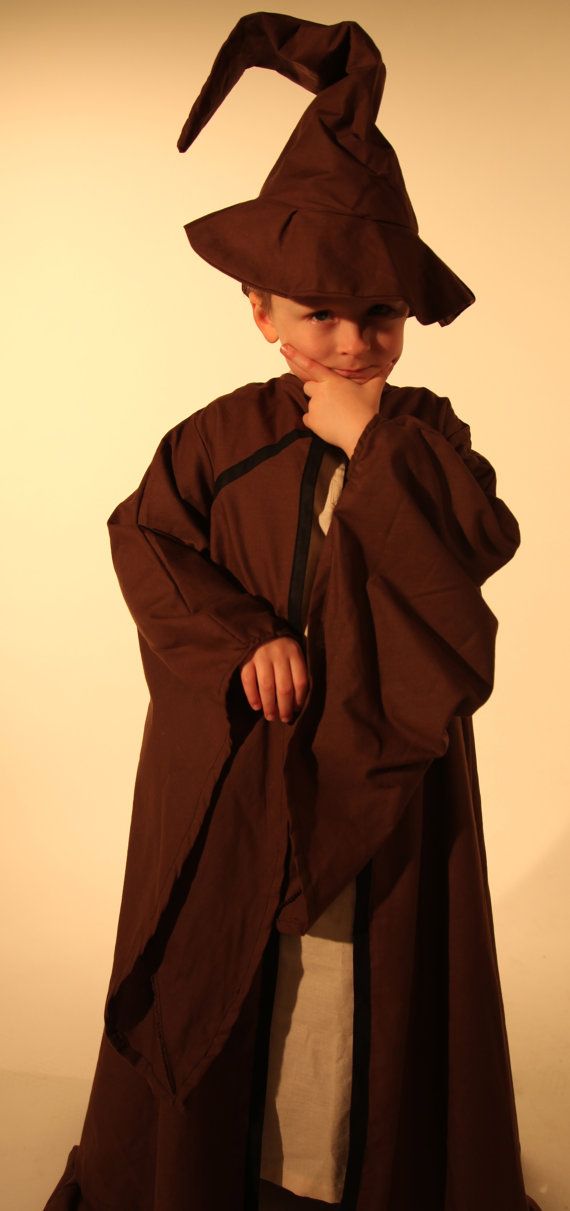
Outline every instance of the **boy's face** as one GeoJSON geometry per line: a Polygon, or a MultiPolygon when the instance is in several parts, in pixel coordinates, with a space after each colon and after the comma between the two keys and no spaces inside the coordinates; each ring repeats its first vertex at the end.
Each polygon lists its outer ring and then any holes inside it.
{"type": "Polygon", "coordinates": [[[372,299],[343,299],[316,295],[302,301],[272,294],[270,315],[263,309],[259,295],[253,289],[249,295],[255,322],[269,342],[288,342],[300,352],[317,360],[338,373],[357,382],[367,381],[380,371],[387,377],[402,354],[404,340],[404,326],[410,307],[403,299],[394,299],[389,302],[372,299]]]}

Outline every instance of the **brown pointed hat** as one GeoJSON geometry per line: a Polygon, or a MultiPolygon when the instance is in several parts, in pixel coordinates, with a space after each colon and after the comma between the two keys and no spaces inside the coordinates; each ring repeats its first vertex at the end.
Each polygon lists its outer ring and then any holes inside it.
{"type": "Polygon", "coordinates": [[[387,71],[378,49],[359,23],[348,21],[327,25],[280,13],[254,12],[241,17],[220,49],[208,77],[187,118],[176,146],[186,151],[248,66],[272,68],[316,95],[300,119],[264,183],[257,198],[226,207],[184,225],[191,247],[206,261],[233,278],[283,296],[301,299],[319,295],[371,298],[403,297],[420,323],[447,325],[475,300],[474,294],[419,237],[418,226],[395,151],[375,125],[387,71]]]}

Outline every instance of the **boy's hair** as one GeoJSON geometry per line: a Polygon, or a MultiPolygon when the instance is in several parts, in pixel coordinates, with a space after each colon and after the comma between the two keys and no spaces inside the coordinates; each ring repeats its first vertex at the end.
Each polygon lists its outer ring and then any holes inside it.
{"type": "Polygon", "coordinates": [[[241,287],[242,291],[249,297],[250,290],[253,290],[260,295],[262,307],[269,316],[271,313],[271,306],[272,296],[271,292],[242,281],[241,287]]]}

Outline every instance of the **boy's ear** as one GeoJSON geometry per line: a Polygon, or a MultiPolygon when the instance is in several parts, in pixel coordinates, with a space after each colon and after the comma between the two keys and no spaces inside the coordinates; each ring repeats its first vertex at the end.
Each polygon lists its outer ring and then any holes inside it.
{"type": "Polygon", "coordinates": [[[267,341],[274,343],[280,339],[277,331],[270,316],[265,310],[262,303],[261,298],[253,289],[247,294],[252,307],[253,317],[255,322],[267,341]]]}

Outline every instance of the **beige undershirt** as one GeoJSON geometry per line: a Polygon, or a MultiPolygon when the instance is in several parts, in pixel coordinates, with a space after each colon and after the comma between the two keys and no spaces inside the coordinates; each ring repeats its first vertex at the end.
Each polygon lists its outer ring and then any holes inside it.
{"type": "MultiPolygon", "coordinates": [[[[262,1143],[261,1177],[305,1197],[337,1204],[341,1199],[348,1155],[352,1065],[354,991],[353,978],[353,930],[356,884],[353,879],[303,936],[280,934],[278,968],[270,1037],[268,1075],[262,1143]]],[[[332,450],[326,450],[319,470],[314,499],[314,517],[308,557],[303,607],[304,618],[322,542],[343,487],[345,464],[332,450]]]]}

